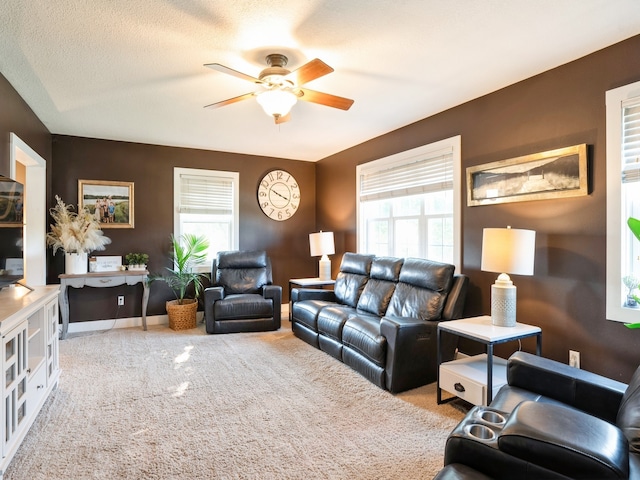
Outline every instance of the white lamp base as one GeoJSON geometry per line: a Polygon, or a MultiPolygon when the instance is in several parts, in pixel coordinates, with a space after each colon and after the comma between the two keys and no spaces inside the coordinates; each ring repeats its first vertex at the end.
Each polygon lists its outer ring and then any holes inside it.
{"type": "Polygon", "coordinates": [[[514,327],[516,324],[516,294],[517,290],[511,281],[508,275],[502,273],[491,287],[491,312],[492,324],[496,326],[509,327],[514,327]]]}
{"type": "Polygon", "coordinates": [[[319,262],[319,280],[331,280],[331,263],[327,255],[323,255],[319,262]]]}

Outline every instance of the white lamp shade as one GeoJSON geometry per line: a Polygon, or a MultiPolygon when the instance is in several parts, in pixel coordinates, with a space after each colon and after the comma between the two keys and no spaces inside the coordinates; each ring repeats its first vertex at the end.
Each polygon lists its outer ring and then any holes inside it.
{"type": "Polygon", "coordinates": [[[535,231],[531,230],[504,228],[484,228],[483,234],[481,270],[491,272],[524,275],[533,275],[534,271],[535,247],[535,231]]]}
{"type": "Polygon", "coordinates": [[[258,94],[256,99],[263,109],[268,115],[277,117],[280,116],[284,116],[288,114],[297,101],[296,95],[291,92],[286,90],[282,90],[278,88],[273,88],[275,89],[268,90],[258,94]]]}
{"type": "Polygon", "coordinates": [[[333,232],[321,232],[309,234],[310,252],[311,256],[331,255],[335,253],[334,238],[333,232]]]}

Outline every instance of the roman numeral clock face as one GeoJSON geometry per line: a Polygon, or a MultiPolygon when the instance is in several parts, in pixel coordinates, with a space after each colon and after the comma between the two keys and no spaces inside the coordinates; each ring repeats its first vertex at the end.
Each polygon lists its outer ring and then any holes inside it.
{"type": "Polygon", "coordinates": [[[272,170],[263,177],[258,187],[258,202],[263,212],[270,218],[277,221],[283,221],[292,217],[296,212],[299,206],[300,198],[300,189],[298,184],[294,177],[284,170],[272,170]]]}

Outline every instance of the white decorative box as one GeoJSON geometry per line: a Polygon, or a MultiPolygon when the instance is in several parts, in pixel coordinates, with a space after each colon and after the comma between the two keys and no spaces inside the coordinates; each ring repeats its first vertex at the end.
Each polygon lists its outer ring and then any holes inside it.
{"type": "Polygon", "coordinates": [[[122,256],[96,256],[89,259],[89,268],[90,272],[103,272],[120,271],[122,264],[122,256]]]}

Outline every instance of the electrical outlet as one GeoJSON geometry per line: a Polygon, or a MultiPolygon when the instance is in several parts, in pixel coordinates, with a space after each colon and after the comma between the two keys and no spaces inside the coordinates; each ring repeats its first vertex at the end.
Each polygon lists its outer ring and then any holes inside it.
{"type": "Polygon", "coordinates": [[[576,368],[580,368],[580,352],[571,350],[569,350],[569,365],[576,368]]]}
{"type": "Polygon", "coordinates": [[[125,296],[123,295],[119,295],[117,298],[118,302],[118,306],[123,306],[125,303],[125,296]]]}

